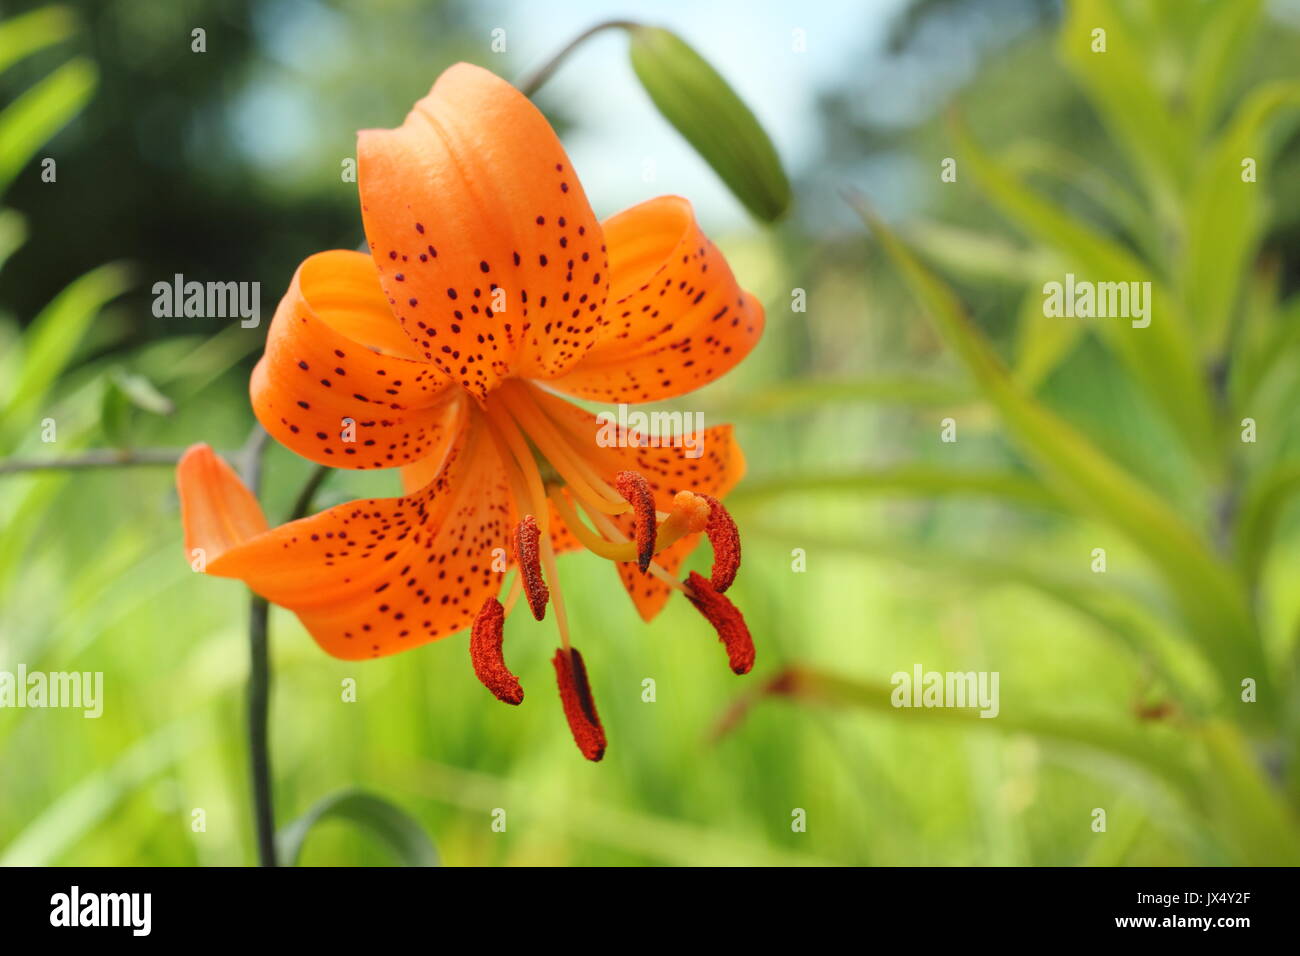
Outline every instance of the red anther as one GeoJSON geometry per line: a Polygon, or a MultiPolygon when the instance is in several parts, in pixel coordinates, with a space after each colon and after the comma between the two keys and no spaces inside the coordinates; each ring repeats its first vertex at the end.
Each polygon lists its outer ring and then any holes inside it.
{"type": "Polygon", "coordinates": [[[471,635],[470,650],[474,670],[481,682],[501,701],[514,705],[520,704],[525,694],[517,679],[508,669],[503,658],[503,632],[504,610],[502,604],[494,597],[489,597],[484,602],[473,624],[471,635]]]}
{"type": "Polygon", "coordinates": [[[653,494],[645,477],[639,473],[632,471],[621,471],[616,475],[615,488],[634,508],[634,524],[638,566],[643,573],[647,571],[656,549],[657,514],[653,494]]]}
{"type": "Polygon", "coordinates": [[[534,515],[526,515],[517,526],[515,534],[516,556],[529,606],[536,620],[540,621],[544,619],[546,607],[549,597],[549,590],[542,576],[539,547],[540,531],[534,515]]]}
{"type": "Polygon", "coordinates": [[[731,668],[739,676],[751,671],[755,658],[755,648],[750,634],[741,612],[730,600],[716,590],[711,583],[693,570],[686,581],[689,588],[688,597],[714,627],[727,651],[731,668]]]}
{"type": "Polygon", "coordinates": [[[740,565],[741,551],[739,532],[734,520],[720,501],[710,495],[699,495],[710,504],[709,518],[705,529],[714,553],[711,581],[714,590],[720,593],[725,592],[733,583],[740,565]]]}
{"type": "Polygon", "coordinates": [[[576,744],[585,757],[593,762],[602,760],[606,747],[606,737],[594,704],[582,656],[576,649],[558,650],[553,660],[564,712],[576,744]]]}

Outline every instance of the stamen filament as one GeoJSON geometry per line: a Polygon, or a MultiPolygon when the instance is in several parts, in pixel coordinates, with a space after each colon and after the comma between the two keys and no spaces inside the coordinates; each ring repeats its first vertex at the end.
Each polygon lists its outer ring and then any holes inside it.
{"type": "Polygon", "coordinates": [[[499,391],[510,412],[541,452],[560,474],[575,495],[606,514],[621,514],[630,511],[631,507],[617,492],[610,488],[565,440],[548,418],[541,414],[528,395],[514,395],[510,387],[502,387],[499,391]]]}
{"type": "Polygon", "coordinates": [[[537,520],[544,539],[550,539],[549,510],[546,506],[546,496],[543,481],[535,459],[517,425],[508,413],[489,402],[484,406],[489,419],[496,426],[500,436],[506,443],[522,475],[525,490],[518,503],[522,514],[533,513],[537,520]]]}
{"type": "MultiPolygon", "coordinates": [[[[626,542],[630,540],[604,515],[587,509],[581,500],[579,504],[588,515],[594,525],[608,538],[616,542],[626,542]]],[[[692,593],[689,588],[656,562],[651,561],[647,571],[664,583],[688,596],[692,593]]]]}
{"type": "Polygon", "coordinates": [[[561,488],[553,484],[549,488],[550,498],[564,523],[586,549],[599,556],[613,561],[628,562],[636,560],[636,551],[630,542],[621,544],[610,541],[589,529],[565,497],[561,488]]]}
{"type": "Polygon", "coordinates": [[[555,611],[555,617],[561,640],[562,647],[567,651],[570,647],[567,615],[561,589],[559,583],[559,578],[551,536],[547,533],[541,537],[541,557],[547,578],[550,583],[550,599],[555,611]]]}
{"type": "Polygon", "coordinates": [[[504,607],[503,615],[508,618],[515,604],[522,593],[523,587],[522,588],[523,581],[521,572],[516,571],[512,578],[511,584],[507,593],[507,597],[503,603],[504,607]]]}

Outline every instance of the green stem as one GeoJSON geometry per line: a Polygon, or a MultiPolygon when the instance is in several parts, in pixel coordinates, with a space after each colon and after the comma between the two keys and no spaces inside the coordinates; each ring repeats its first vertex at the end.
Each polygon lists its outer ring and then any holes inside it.
{"type": "Polygon", "coordinates": [[[331,470],[328,466],[318,465],[300,492],[288,520],[293,521],[305,517],[311,509],[314,497],[331,470]]]}
{"type": "Polygon", "coordinates": [[[251,601],[249,618],[250,664],[248,703],[248,728],[250,765],[259,862],[264,867],[278,867],[277,853],[274,836],[275,830],[268,732],[271,680],[269,663],[268,602],[255,594],[251,601]]]}
{"type": "MultiPolygon", "coordinates": [[[[278,867],[276,844],[268,727],[271,689],[271,678],[269,662],[269,604],[263,597],[253,595],[249,615],[249,640],[250,662],[247,708],[250,770],[259,862],[264,867],[278,867]]],[[[266,433],[260,425],[255,427],[243,451],[244,482],[256,497],[260,489],[266,433]]]]}
{"type": "Polygon", "coordinates": [[[49,470],[86,470],[102,468],[156,466],[175,466],[184,451],[180,449],[94,449],[67,458],[49,459],[12,459],[0,461],[0,475],[49,470]]]}
{"type": "Polygon", "coordinates": [[[640,25],[634,22],[622,20],[612,20],[597,24],[580,34],[540,68],[522,80],[517,85],[519,90],[526,96],[531,97],[537,93],[569,55],[579,46],[589,38],[601,32],[612,29],[632,30],[640,25]]]}

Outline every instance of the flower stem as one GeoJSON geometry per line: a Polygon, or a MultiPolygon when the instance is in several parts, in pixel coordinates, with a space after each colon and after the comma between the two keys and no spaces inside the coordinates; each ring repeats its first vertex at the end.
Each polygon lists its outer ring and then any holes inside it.
{"type": "Polygon", "coordinates": [[[311,509],[315,495],[331,471],[330,467],[323,465],[318,465],[301,490],[288,520],[294,521],[305,517],[311,509]]]}
{"type": "MultiPolygon", "coordinates": [[[[259,862],[264,867],[278,867],[275,832],[272,779],[268,733],[271,686],[269,659],[269,604],[263,597],[253,595],[249,615],[249,641],[250,663],[247,708],[250,770],[259,862]]],[[[265,449],[267,434],[258,424],[243,449],[242,462],[245,483],[256,497],[260,489],[263,453],[265,449]]]]}
{"type": "Polygon", "coordinates": [[[517,83],[518,89],[526,96],[532,98],[549,79],[568,56],[580,45],[592,36],[609,29],[620,29],[629,30],[638,27],[636,22],[621,20],[611,20],[597,24],[580,34],[540,68],[517,83]]]}
{"type": "Polygon", "coordinates": [[[269,663],[268,601],[256,595],[251,600],[249,621],[250,665],[248,703],[248,728],[250,765],[259,862],[264,867],[278,867],[276,845],[268,732],[271,683],[269,663]]]}
{"type": "Polygon", "coordinates": [[[183,453],[182,449],[95,449],[65,458],[41,459],[11,459],[0,461],[0,475],[49,470],[85,470],[101,468],[154,466],[175,466],[183,453]]]}

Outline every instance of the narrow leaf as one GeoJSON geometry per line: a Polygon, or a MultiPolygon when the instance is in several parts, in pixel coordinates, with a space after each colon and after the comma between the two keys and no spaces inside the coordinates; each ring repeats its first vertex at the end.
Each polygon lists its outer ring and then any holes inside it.
{"type": "Polygon", "coordinates": [[[283,829],[277,838],[282,859],[289,865],[297,865],[304,845],[310,833],[318,824],[331,820],[347,821],[377,837],[405,866],[432,867],[440,865],[438,855],[433,844],[418,822],[404,811],[385,799],[357,789],[345,789],[322,798],[301,817],[283,829]]]}
{"type": "MultiPolygon", "coordinates": [[[[930,273],[875,215],[861,198],[856,200],[858,210],[902,274],[909,287],[1000,414],[1011,435],[1048,485],[1079,513],[1101,518],[1135,542],[1159,570],[1179,603],[1185,622],[1216,665],[1224,694],[1234,694],[1241,674],[1266,680],[1267,668],[1244,591],[1229,569],[1214,557],[1206,540],[1166,505],[1164,500],[1107,457],[1078,430],[1016,387],[1000,360],[966,315],[952,291],[930,273]]],[[[1272,706],[1261,702],[1261,711],[1272,706]]]]}
{"type": "Polygon", "coordinates": [[[78,114],[90,99],[97,84],[97,71],[89,59],[79,58],[67,63],[26,91],[0,113],[0,192],[4,191],[13,179],[44,144],[78,114]]]}
{"type": "Polygon", "coordinates": [[[8,69],[11,65],[28,56],[71,36],[76,27],[76,21],[70,10],[61,6],[47,6],[12,18],[0,24],[0,71],[8,69]]]}
{"type": "Polygon", "coordinates": [[[89,327],[105,304],[125,291],[131,284],[129,272],[123,264],[115,263],[99,267],[73,281],[37,315],[26,333],[26,357],[15,391],[0,411],[0,422],[9,425],[14,417],[36,406],[75,355],[78,346],[89,327]]]}

